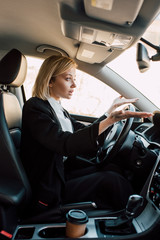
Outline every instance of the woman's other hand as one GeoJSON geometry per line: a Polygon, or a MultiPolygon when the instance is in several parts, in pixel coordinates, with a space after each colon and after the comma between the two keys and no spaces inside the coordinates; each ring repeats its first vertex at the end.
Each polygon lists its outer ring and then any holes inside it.
{"type": "Polygon", "coordinates": [[[116,98],[113,102],[111,106],[108,110],[107,113],[109,114],[116,110],[116,108],[117,108],[125,104],[134,103],[138,100],[138,98],[128,99],[127,99],[122,96],[120,96],[116,98]]]}

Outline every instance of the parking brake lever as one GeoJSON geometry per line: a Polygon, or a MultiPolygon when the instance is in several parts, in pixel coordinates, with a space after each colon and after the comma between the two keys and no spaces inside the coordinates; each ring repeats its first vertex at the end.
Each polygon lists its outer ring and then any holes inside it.
{"type": "Polygon", "coordinates": [[[83,210],[96,209],[97,207],[95,202],[87,201],[89,202],[83,202],[73,203],[62,205],[61,210],[65,213],[72,209],[78,209],[83,210]]]}

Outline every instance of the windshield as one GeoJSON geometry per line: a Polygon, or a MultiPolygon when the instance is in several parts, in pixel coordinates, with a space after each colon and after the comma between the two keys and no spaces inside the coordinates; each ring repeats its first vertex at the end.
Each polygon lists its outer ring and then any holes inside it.
{"type": "MultiPolygon", "coordinates": [[[[159,108],[160,108],[160,73],[159,75],[160,67],[160,62],[156,62],[150,61],[150,69],[143,73],[140,73],[140,72],[137,65],[136,58],[136,48],[137,44],[135,44],[135,45],[123,53],[116,59],[107,65],[109,67],[119,74],[120,75],[135,87],[141,92],[151,101],[159,108]]],[[[150,26],[145,33],[143,37],[144,38],[149,41],[155,45],[159,46],[160,42],[160,15],[159,15],[150,26]]],[[[153,49],[147,45],[143,43],[147,48],[150,57],[156,54],[156,50],[153,49]]]]}

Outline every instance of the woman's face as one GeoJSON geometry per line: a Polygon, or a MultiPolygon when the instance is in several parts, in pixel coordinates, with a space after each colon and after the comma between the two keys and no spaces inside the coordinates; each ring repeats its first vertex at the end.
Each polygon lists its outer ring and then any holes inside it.
{"type": "Polygon", "coordinates": [[[76,68],[73,67],[71,68],[62,74],[58,75],[53,81],[52,78],[49,84],[49,90],[50,96],[57,100],[60,100],[62,98],[70,99],[72,97],[74,90],[75,86],[76,88],[75,80],[76,72],[76,68]]]}

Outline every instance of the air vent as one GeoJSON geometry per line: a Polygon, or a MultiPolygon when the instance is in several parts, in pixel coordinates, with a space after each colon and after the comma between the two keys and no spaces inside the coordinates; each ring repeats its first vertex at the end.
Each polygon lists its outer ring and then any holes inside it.
{"type": "Polygon", "coordinates": [[[148,126],[144,125],[141,126],[136,129],[136,132],[141,133],[145,131],[147,128],[148,130],[148,126]]]}

